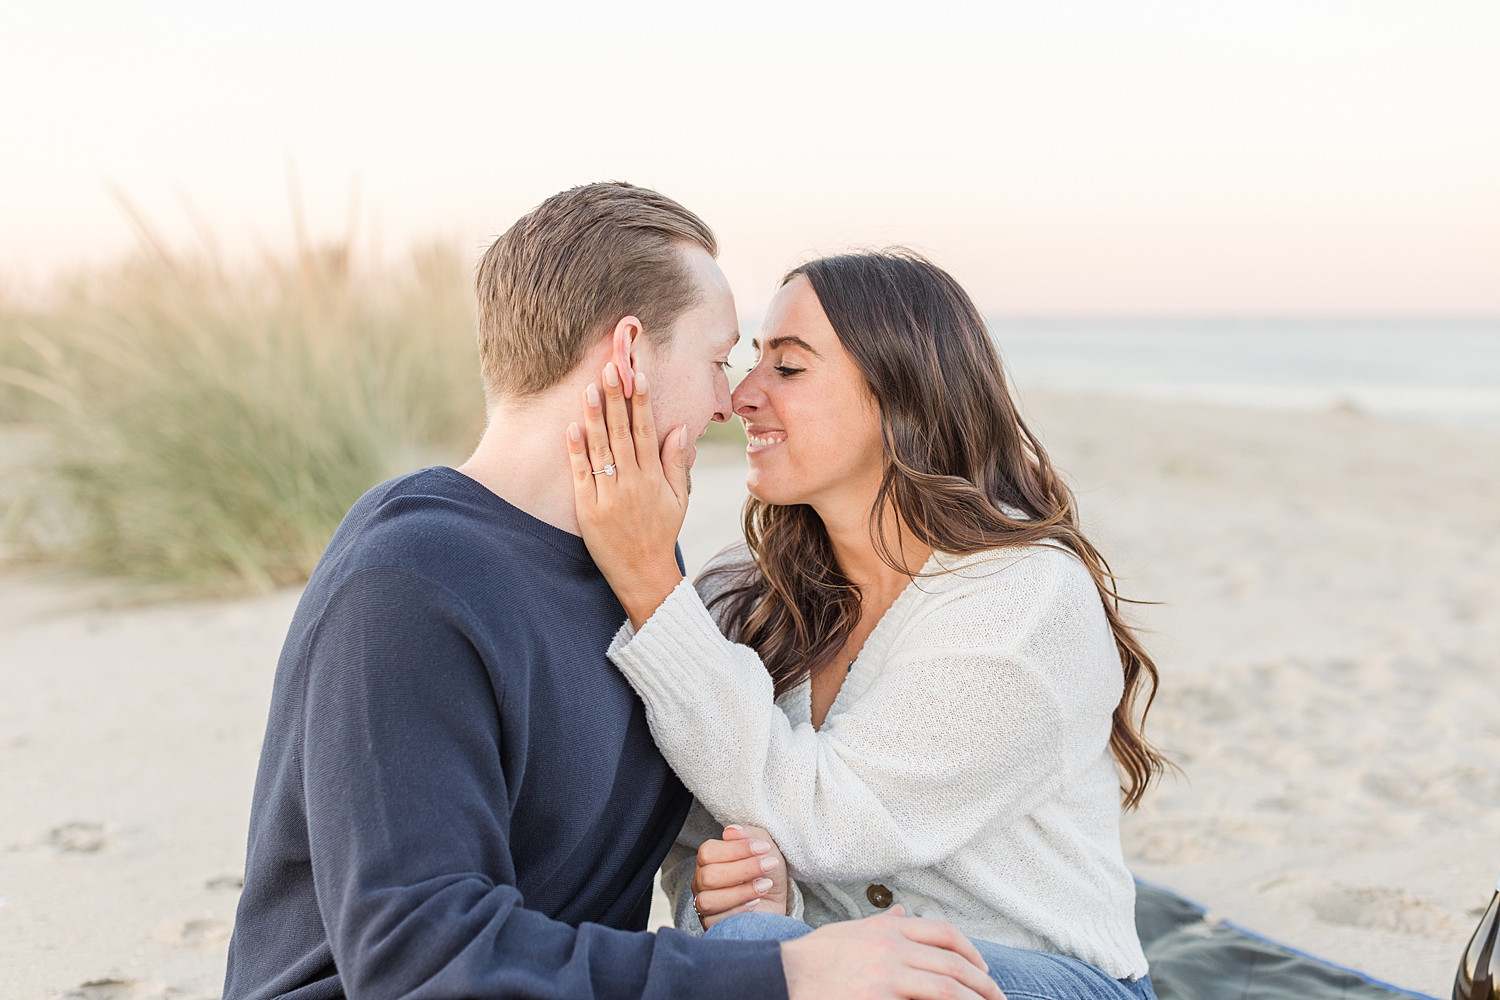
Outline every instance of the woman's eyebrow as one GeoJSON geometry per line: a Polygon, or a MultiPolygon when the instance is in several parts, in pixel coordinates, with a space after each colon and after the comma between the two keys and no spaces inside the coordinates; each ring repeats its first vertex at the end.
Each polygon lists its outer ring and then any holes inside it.
{"type": "MultiPolygon", "coordinates": [[[[817,357],[822,357],[810,344],[798,337],[790,335],[771,338],[766,345],[766,350],[773,350],[788,345],[799,347],[817,357]]],[[[752,341],[752,345],[759,349],[759,341],[752,341]]]]}

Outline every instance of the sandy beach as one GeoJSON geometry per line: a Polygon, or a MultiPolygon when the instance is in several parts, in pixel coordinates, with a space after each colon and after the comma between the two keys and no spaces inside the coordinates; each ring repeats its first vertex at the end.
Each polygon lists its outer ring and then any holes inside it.
{"type": "MultiPolygon", "coordinates": [[[[1162,690],[1148,729],[1183,768],[1125,821],[1125,847],[1135,873],[1207,905],[1212,915],[1413,990],[1446,997],[1458,955],[1500,868],[1500,437],[1379,422],[1352,412],[1287,414],[1033,392],[1024,402],[1032,422],[1078,489],[1085,518],[1130,596],[1162,603],[1137,610],[1162,670],[1162,690]]],[[[242,867],[249,799],[277,653],[298,595],[292,590],[253,600],[124,607],[109,584],[31,568],[0,574],[0,997],[205,1000],[218,996],[242,867]]],[[[691,569],[737,535],[744,459],[737,451],[705,447],[694,475],[695,494],[682,544],[691,569]]]]}

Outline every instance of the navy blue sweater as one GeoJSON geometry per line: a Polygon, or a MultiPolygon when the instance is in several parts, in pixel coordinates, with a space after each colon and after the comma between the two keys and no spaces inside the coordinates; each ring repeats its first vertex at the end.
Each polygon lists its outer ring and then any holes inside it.
{"type": "Polygon", "coordinates": [[[604,654],[625,615],[579,538],[528,516],[453,469],[434,468],[386,482],[352,507],[308,583],[281,654],[254,795],[244,888],[229,954],[224,1000],[416,998],[747,998],[785,1000],[786,988],[776,943],[703,941],[673,930],[645,933],[655,872],[684,820],[691,798],[653,745],[640,701],[604,654]]]}

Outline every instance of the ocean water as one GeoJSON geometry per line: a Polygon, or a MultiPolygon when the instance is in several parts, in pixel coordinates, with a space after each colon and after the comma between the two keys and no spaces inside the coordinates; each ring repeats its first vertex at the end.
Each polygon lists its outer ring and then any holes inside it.
{"type": "Polygon", "coordinates": [[[1500,432],[1500,321],[1465,322],[1043,321],[1001,320],[990,324],[1008,371],[1017,387],[1099,392],[1156,399],[1287,410],[1350,408],[1383,418],[1500,432]]]}

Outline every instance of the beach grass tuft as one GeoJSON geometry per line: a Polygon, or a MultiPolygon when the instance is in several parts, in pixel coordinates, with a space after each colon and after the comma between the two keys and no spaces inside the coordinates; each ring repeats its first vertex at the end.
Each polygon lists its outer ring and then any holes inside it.
{"type": "Polygon", "coordinates": [[[211,251],[174,256],[147,242],[136,256],[116,268],[76,278],[55,290],[40,307],[0,306],[0,420],[7,436],[28,446],[14,450],[6,478],[26,485],[0,498],[10,553],[70,561],[103,572],[200,593],[259,592],[305,580],[348,507],[370,486],[406,470],[463,458],[482,432],[483,415],[467,262],[453,248],[429,247],[395,267],[354,270],[348,245],[305,248],[292,259],[267,258],[233,270],[211,251]]]}

